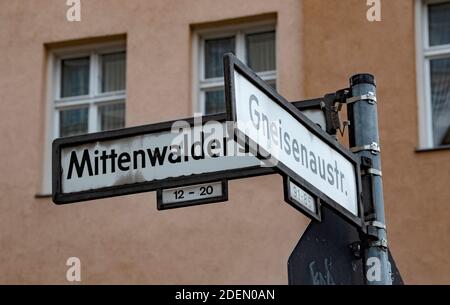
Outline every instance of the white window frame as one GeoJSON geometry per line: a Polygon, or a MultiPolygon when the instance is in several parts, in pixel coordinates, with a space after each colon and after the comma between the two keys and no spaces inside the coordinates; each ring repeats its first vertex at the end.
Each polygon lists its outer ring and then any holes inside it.
{"type": "MultiPolygon", "coordinates": [[[[276,22],[273,20],[266,21],[243,23],[236,25],[217,27],[209,29],[196,30],[194,32],[192,46],[193,44],[193,83],[192,106],[195,113],[200,113],[204,114],[205,110],[205,94],[208,90],[221,89],[224,85],[224,81],[223,77],[205,79],[204,72],[204,48],[205,40],[217,38],[224,38],[233,36],[235,38],[236,56],[245,63],[247,63],[246,52],[246,45],[245,36],[249,34],[275,31],[275,47],[277,48],[277,36],[276,22]]],[[[265,71],[257,74],[265,81],[277,82],[277,69],[270,71],[265,71]]],[[[276,67],[278,67],[277,58],[276,59],[276,67]]]]}
{"type": "Polygon", "coordinates": [[[441,146],[435,146],[433,142],[433,131],[431,89],[430,64],[431,60],[436,59],[450,57],[450,44],[435,46],[429,46],[428,19],[428,5],[449,2],[449,0],[416,0],[416,58],[417,80],[417,88],[419,117],[419,149],[427,149],[438,148],[441,146]]]}
{"type": "Polygon", "coordinates": [[[47,61],[47,118],[45,126],[46,140],[46,144],[44,150],[44,156],[43,177],[40,194],[43,195],[51,194],[51,144],[54,139],[59,137],[60,128],[59,123],[59,115],[61,110],[68,110],[85,106],[89,108],[88,113],[88,133],[100,131],[100,122],[98,119],[98,107],[105,105],[112,105],[118,103],[126,103],[126,87],[125,90],[101,93],[101,55],[118,52],[124,52],[127,58],[126,42],[122,41],[105,43],[93,44],[49,50],[47,61]],[[89,93],[83,96],[65,97],[61,98],[61,62],[66,59],[84,57],[90,57],[89,86],[89,93]]]}

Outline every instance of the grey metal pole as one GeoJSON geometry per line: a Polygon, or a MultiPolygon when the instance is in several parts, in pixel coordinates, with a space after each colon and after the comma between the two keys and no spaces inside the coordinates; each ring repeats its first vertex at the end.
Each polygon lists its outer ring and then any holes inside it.
{"type": "Polygon", "coordinates": [[[388,249],[385,219],[379,138],[376,92],[376,85],[374,76],[369,74],[359,74],[351,77],[350,82],[351,98],[347,100],[348,117],[350,122],[349,131],[349,137],[351,150],[361,158],[364,214],[367,230],[367,234],[362,234],[366,283],[370,285],[392,285],[391,268],[388,258],[388,249]]]}

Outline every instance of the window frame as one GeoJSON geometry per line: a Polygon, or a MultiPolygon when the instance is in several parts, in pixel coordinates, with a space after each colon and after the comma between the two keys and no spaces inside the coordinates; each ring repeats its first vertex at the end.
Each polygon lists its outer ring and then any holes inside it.
{"type": "MultiPolygon", "coordinates": [[[[247,63],[246,44],[246,35],[251,34],[275,31],[275,47],[277,51],[277,42],[278,38],[276,24],[275,20],[265,20],[267,21],[250,22],[198,30],[194,31],[193,40],[193,82],[192,107],[194,113],[205,113],[206,92],[216,90],[224,87],[224,81],[223,77],[205,79],[205,63],[204,58],[205,46],[205,40],[218,38],[235,37],[235,48],[236,56],[241,59],[244,63],[247,63]]],[[[277,80],[278,78],[277,73],[278,61],[275,57],[276,66],[275,70],[259,72],[258,74],[264,81],[275,81],[278,88],[277,80]]]]}
{"type": "MultiPolygon", "coordinates": [[[[51,194],[51,144],[54,139],[59,137],[60,129],[59,123],[60,119],[59,115],[61,110],[68,110],[78,108],[82,106],[88,107],[88,133],[100,131],[100,124],[98,107],[105,105],[110,105],[118,103],[124,103],[126,108],[127,95],[126,92],[126,84],[124,90],[101,93],[101,55],[118,52],[125,52],[125,74],[127,74],[127,50],[125,41],[119,41],[109,42],[57,48],[48,50],[47,55],[47,80],[45,136],[46,140],[44,149],[43,178],[41,185],[40,195],[46,195],[51,194]],[[61,98],[61,61],[66,59],[83,57],[88,55],[90,59],[89,76],[89,94],[80,96],[61,98]]],[[[125,116],[125,127],[127,122],[125,114],[125,116]]],[[[127,82],[127,76],[124,81],[127,82]]]]}
{"type": "Polygon", "coordinates": [[[122,44],[112,44],[108,45],[99,45],[93,46],[88,50],[67,49],[54,52],[55,67],[53,77],[54,90],[53,93],[53,110],[54,121],[53,138],[60,137],[59,114],[61,110],[68,110],[85,106],[89,108],[88,113],[88,129],[87,133],[90,133],[99,131],[98,108],[102,105],[119,103],[122,101],[126,104],[126,88],[122,90],[106,92],[101,92],[101,56],[106,54],[124,52],[126,57],[126,47],[122,44]],[[89,77],[89,91],[87,95],[74,96],[68,97],[61,97],[61,64],[63,60],[74,58],[85,57],[85,56],[90,58],[89,77]]]}
{"type": "Polygon", "coordinates": [[[450,2],[449,0],[416,0],[416,58],[417,80],[418,107],[419,113],[418,117],[419,121],[419,149],[438,149],[445,146],[434,144],[433,128],[432,107],[430,64],[431,60],[442,58],[450,58],[450,44],[431,46],[429,44],[429,34],[428,5],[450,2]]]}

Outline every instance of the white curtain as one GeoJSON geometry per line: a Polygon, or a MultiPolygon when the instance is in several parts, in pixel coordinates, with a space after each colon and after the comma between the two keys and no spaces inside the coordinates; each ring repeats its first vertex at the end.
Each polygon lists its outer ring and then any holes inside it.
{"type": "Polygon", "coordinates": [[[431,60],[430,64],[431,72],[431,83],[432,105],[433,133],[435,146],[450,144],[450,70],[450,58],[446,58],[442,59],[431,60]]]}
{"type": "Polygon", "coordinates": [[[124,90],[125,88],[125,71],[126,67],[125,60],[125,52],[117,53],[102,55],[102,92],[106,92],[124,90]]]}
{"type": "Polygon", "coordinates": [[[205,78],[223,77],[223,54],[230,52],[235,53],[235,37],[230,37],[226,38],[205,40],[205,78]]]}
{"type": "Polygon", "coordinates": [[[247,35],[246,40],[247,58],[248,64],[255,72],[271,71],[276,69],[275,38],[275,31],[270,32],[253,34],[247,35]]]}

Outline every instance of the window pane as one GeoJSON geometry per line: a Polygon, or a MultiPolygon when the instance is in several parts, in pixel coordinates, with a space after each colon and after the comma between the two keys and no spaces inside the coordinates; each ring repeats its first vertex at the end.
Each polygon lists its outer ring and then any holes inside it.
{"type": "Polygon", "coordinates": [[[233,37],[226,38],[214,39],[205,40],[205,56],[204,60],[205,64],[204,70],[205,78],[223,77],[223,54],[230,52],[235,53],[235,38],[233,37]]]}
{"type": "Polygon", "coordinates": [[[450,44],[450,2],[449,2],[439,4],[429,5],[428,13],[429,23],[429,45],[432,46],[446,44],[450,44]]]}
{"type": "Polygon", "coordinates": [[[125,60],[125,52],[121,52],[119,53],[107,54],[101,56],[102,70],[102,77],[101,92],[106,92],[124,90],[125,88],[125,71],[126,67],[125,60]]]}
{"type": "Polygon", "coordinates": [[[436,146],[450,144],[450,69],[450,58],[446,58],[442,59],[430,60],[431,78],[432,111],[434,145],[436,146]]]}
{"type": "Polygon", "coordinates": [[[85,58],[68,59],[62,60],[61,65],[61,97],[67,97],[85,95],[89,94],[89,57],[83,57],[85,58]]]}
{"type": "Polygon", "coordinates": [[[118,103],[116,104],[112,104],[100,106],[98,109],[99,119],[100,130],[102,131],[116,129],[125,127],[125,103],[118,103]]]}
{"type": "Polygon", "coordinates": [[[210,91],[205,92],[205,114],[210,114],[223,113],[226,111],[225,106],[225,99],[224,92],[223,88],[218,90],[210,91]]]}
{"type": "Polygon", "coordinates": [[[249,66],[255,71],[258,72],[274,70],[276,69],[275,39],[275,32],[266,32],[264,33],[250,34],[246,36],[247,61],[249,66]]]}
{"type": "Polygon", "coordinates": [[[60,131],[59,136],[64,137],[76,135],[83,134],[88,132],[88,108],[84,108],[80,109],[73,109],[60,111],[60,131]]]}

